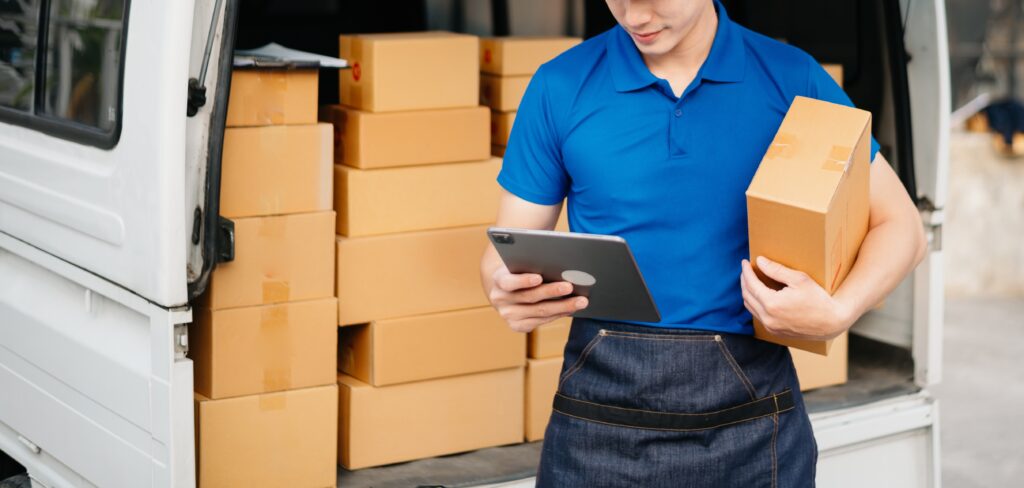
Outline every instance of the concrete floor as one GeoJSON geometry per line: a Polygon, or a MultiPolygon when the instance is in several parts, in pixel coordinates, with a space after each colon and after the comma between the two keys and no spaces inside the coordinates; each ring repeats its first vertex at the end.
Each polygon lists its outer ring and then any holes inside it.
{"type": "Polygon", "coordinates": [[[1024,298],[949,298],[946,308],[943,381],[935,391],[940,401],[940,414],[943,484],[948,487],[967,488],[1024,486],[1024,384],[1024,298]]]}

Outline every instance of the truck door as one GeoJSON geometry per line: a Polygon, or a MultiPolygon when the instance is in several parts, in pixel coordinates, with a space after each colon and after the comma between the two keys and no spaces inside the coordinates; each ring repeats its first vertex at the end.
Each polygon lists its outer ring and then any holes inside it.
{"type": "MultiPolygon", "coordinates": [[[[187,100],[193,27],[198,2],[208,16],[214,1],[143,2],[127,0],[0,0],[0,387],[0,449],[26,467],[38,486],[194,486],[194,450],[191,362],[185,358],[185,324],[191,321],[188,267],[195,201],[203,199],[203,166],[187,156],[187,100]]],[[[211,18],[202,19],[203,41],[211,18]]]]}

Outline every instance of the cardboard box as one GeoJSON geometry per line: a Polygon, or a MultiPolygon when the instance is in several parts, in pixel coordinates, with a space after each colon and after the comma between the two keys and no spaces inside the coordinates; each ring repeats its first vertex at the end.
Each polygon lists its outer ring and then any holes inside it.
{"type": "Polygon", "coordinates": [[[500,159],[492,158],[482,161],[384,169],[363,170],[336,164],[335,207],[337,214],[337,230],[339,235],[354,237],[482,224],[496,220],[501,191],[496,179],[501,167],[500,159]]]}
{"type": "Polygon", "coordinates": [[[381,386],[523,366],[526,349],[525,335],[512,331],[494,309],[490,306],[465,310],[376,321],[366,325],[340,328],[338,370],[374,386],[381,386]]]}
{"type": "Polygon", "coordinates": [[[483,160],[489,157],[489,136],[487,132],[488,109],[479,106],[464,108],[381,113],[367,112],[339,105],[327,107],[326,119],[334,124],[336,145],[335,163],[365,169],[440,163],[483,160]]]}
{"type": "Polygon", "coordinates": [[[214,399],[333,384],[335,379],[337,328],[337,300],[332,298],[220,310],[199,309],[190,334],[190,356],[194,365],[194,390],[208,398],[214,399]]]}
{"type": "Polygon", "coordinates": [[[531,75],[502,77],[482,73],[480,77],[480,104],[488,106],[494,110],[503,112],[516,111],[531,79],[531,75]]]}
{"type": "Polygon", "coordinates": [[[286,125],[260,127],[228,128],[224,134],[220,214],[229,218],[250,217],[331,210],[333,203],[333,133],[330,124],[286,125]]]}
{"type": "Polygon", "coordinates": [[[846,383],[848,379],[848,333],[844,333],[835,338],[827,356],[820,355],[794,348],[790,348],[801,390],[804,391],[822,387],[846,383]]]}
{"type": "Polygon", "coordinates": [[[477,106],[479,74],[478,37],[446,32],[413,32],[409,33],[342,35],[339,40],[339,56],[349,61],[351,69],[340,72],[340,100],[342,104],[368,111],[379,112],[464,107],[477,106]]]}
{"type": "Polygon", "coordinates": [[[203,303],[205,307],[215,310],[237,307],[322,298],[334,297],[333,275],[335,215],[332,211],[279,216],[241,218],[234,220],[235,238],[235,258],[232,262],[220,263],[212,274],[203,303]]]}
{"type": "MultiPolygon", "coordinates": [[[[861,243],[868,230],[869,193],[868,195],[871,114],[866,111],[802,97],[796,97],[746,192],[751,263],[764,282],[777,289],[782,287],[756,269],[756,257],[762,255],[791,268],[803,271],[830,293],[834,293],[852,267],[861,243]]],[[[827,354],[831,341],[810,341],[771,337],[755,319],[755,337],[821,354],[827,354]]]]}
{"type": "Polygon", "coordinates": [[[340,325],[367,323],[371,321],[486,306],[490,305],[480,285],[480,259],[487,243],[487,225],[357,238],[337,238],[337,290],[340,325]]]}
{"type": "Polygon", "coordinates": [[[562,37],[490,37],[480,39],[480,70],[485,73],[508,76],[513,75],[528,75],[534,73],[541,65],[582,41],[580,38],[562,37]]]}
{"type": "Polygon", "coordinates": [[[356,469],[521,442],[523,434],[524,396],[524,367],[381,387],[373,387],[346,375],[339,375],[340,398],[339,421],[339,463],[347,469],[356,469]]]}
{"type": "Polygon", "coordinates": [[[565,317],[539,327],[535,329],[528,334],[528,357],[533,359],[554,358],[562,358],[565,345],[567,341],[572,321],[572,317],[565,317]]]}
{"type": "Polygon", "coordinates": [[[497,112],[491,111],[491,140],[492,144],[503,146],[507,146],[513,125],[516,112],[497,112]]]}
{"type": "Polygon", "coordinates": [[[827,73],[835,80],[837,84],[841,87],[843,86],[843,66],[840,64],[821,64],[827,73]]]}
{"type": "Polygon", "coordinates": [[[530,442],[543,439],[546,428],[552,412],[552,404],[558,385],[558,381],[564,358],[560,357],[537,359],[528,359],[527,364],[525,386],[525,398],[524,437],[526,441],[530,442]]]}
{"type": "Polygon", "coordinates": [[[491,144],[491,155],[497,157],[504,157],[505,152],[506,150],[506,146],[491,144]]]}
{"type": "Polygon", "coordinates": [[[226,127],[238,127],[295,124],[315,124],[317,115],[318,89],[318,69],[235,69],[232,74],[226,121],[226,127]]]}
{"type": "Polygon", "coordinates": [[[338,392],[337,384],[325,386],[217,400],[211,400],[195,394],[197,485],[206,488],[231,487],[334,487],[336,482],[336,467],[338,392]]]}

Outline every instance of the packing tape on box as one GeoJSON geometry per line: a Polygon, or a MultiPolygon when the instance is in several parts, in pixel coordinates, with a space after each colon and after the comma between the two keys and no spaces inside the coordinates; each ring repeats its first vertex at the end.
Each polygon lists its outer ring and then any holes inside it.
{"type": "Polygon", "coordinates": [[[284,237],[287,229],[287,219],[283,217],[269,217],[265,218],[261,218],[258,227],[258,236],[260,237],[275,238],[284,237]]]}
{"type": "Polygon", "coordinates": [[[766,152],[766,158],[772,159],[781,158],[791,158],[798,145],[797,142],[797,138],[794,134],[779,132],[776,136],[768,150],[766,152]]]}
{"type": "Polygon", "coordinates": [[[261,412],[270,411],[275,411],[284,410],[287,406],[287,397],[285,393],[274,393],[270,394],[259,395],[259,409],[261,412]]]}
{"type": "Polygon", "coordinates": [[[833,171],[845,171],[847,170],[852,158],[853,149],[846,146],[833,145],[830,151],[828,158],[822,166],[822,169],[833,171]]]}
{"type": "Polygon", "coordinates": [[[273,303],[289,301],[290,295],[290,282],[287,280],[265,280],[262,284],[262,295],[263,303],[273,303]]]}
{"type": "Polygon", "coordinates": [[[265,364],[263,372],[263,391],[275,391],[289,389],[292,384],[291,379],[290,356],[291,346],[288,332],[289,324],[289,311],[286,305],[266,307],[262,311],[260,325],[260,358],[265,364]]]}
{"type": "Polygon", "coordinates": [[[321,199],[318,203],[320,208],[329,209],[333,208],[333,186],[335,138],[334,126],[330,124],[318,123],[318,137],[320,137],[320,162],[327,161],[327,164],[319,164],[321,171],[319,175],[320,191],[321,199]]]}
{"type": "Polygon", "coordinates": [[[261,102],[266,108],[265,114],[267,123],[272,124],[280,124],[285,121],[284,100],[284,94],[288,88],[288,77],[285,72],[277,71],[267,72],[266,80],[261,79],[261,81],[267,87],[271,87],[270,91],[274,96],[270,97],[266,96],[268,89],[260,90],[263,95],[261,102]]]}

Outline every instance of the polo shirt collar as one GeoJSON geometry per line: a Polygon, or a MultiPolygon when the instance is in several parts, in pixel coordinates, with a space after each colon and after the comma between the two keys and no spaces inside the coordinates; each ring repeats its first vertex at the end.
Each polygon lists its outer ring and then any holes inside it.
{"type": "MultiPolygon", "coordinates": [[[[741,34],[737,25],[731,21],[722,5],[716,0],[714,6],[718,15],[718,24],[712,47],[698,74],[699,78],[719,82],[737,82],[743,80],[745,64],[745,52],[741,34]]],[[[643,88],[655,83],[658,79],[648,69],[630,36],[620,25],[616,25],[608,40],[607,48],[614,85],[617,91],[624,92],[643,88]]]]}

